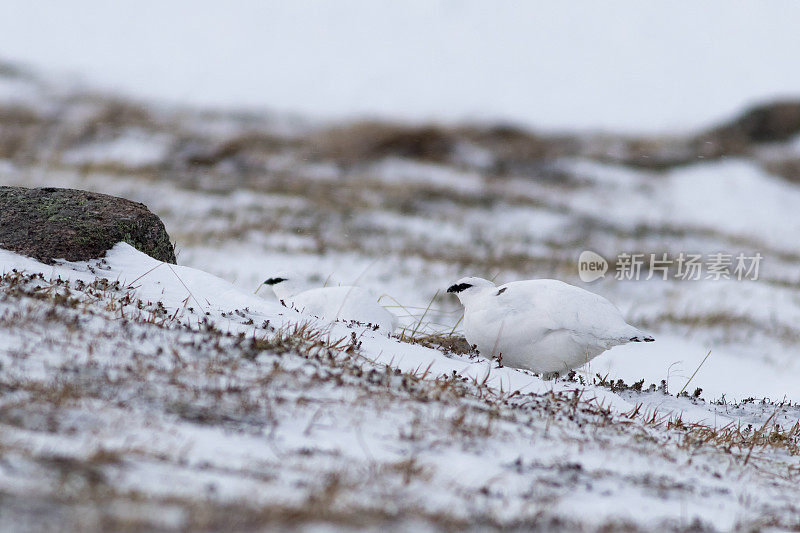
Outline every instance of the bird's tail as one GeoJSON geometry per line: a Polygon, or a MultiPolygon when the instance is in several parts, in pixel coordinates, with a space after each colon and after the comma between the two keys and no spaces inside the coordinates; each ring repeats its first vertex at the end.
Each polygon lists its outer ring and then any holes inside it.
{"type": "Polygon", "coordinates": [[[635,334],[629,338],[629,342],[652,342],[655,340],[653,336],[635,328],[633,328],[635,334]]]}

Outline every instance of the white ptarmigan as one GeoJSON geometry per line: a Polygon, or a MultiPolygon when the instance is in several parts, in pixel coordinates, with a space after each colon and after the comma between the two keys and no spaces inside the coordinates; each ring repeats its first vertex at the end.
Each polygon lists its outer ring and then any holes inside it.
{"type": "Polygon", "coordinates": [[[630,342],[652,342],[653,338],[626,322],[618,308],[601,296],[557,280],[545,279],[510,282],[498,287],[490,281],[475,277],[467,277],[459,280],[446,290],[450,293],[455,293],[465,308],[464,329],[467,341],[476,346],[484,357],[501,357],[502,364],[546,374],[560,373],[580,366],[612,347],[630,342]]]}
{"type": "Polygon", "coordinates": [[[354,286],[342,286],[324,287],[305,290],[300,290],[299,286],[291,280],[283,277],[274,277],[266,280],[264,284],[270,286],[279,300],[286,306],[305,314],[311,315],[329,321],[357,322],[363,325],[376,326],[385,332],[392,333],[398,324],[398,320],[396,316],[378,303],[377,298],[367,290],[354,286]]]}

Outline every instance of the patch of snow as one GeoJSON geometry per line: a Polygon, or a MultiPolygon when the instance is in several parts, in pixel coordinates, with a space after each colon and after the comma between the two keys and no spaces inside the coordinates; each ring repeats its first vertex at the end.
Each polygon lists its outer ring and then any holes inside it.
{"type": "Polygon", "coordinates": [[[143,131],[129,130],[123,134],[107,141],[98,141],[91,144],[74,149],[64,155],[64,160],[71,164],[102,164],[113,163],[132,168],[152,166],[163,162],[169,150],[172,138],[166,135],[154,136],[143,131]]]}
{"type": "Polygon", "coordinates": [[[408,182],[429,185],[439,188],[468,193],[480,193],[484,187],[484,180],[478,173],[461,171],[444,165],[433,164],[392,157],[387,158],[372,166],[369,173],[389,184],[400,185],[408,182]]]}

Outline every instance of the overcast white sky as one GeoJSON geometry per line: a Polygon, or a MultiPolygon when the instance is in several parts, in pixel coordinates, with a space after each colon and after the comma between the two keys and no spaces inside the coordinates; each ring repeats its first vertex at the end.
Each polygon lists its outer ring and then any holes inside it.
{"type": "Polygon", "coordinates": [[[79,74],[87,82],[138,96],[203,105],[264,108],[333,118],[370,115],[416,120],[505,119],[547,129],[578,128],[637,131],[683,130],[723,118],[753,101],[778,96],[800,95],[800,3],[715,1],[696,2],[546,2],[367,1],[359,2],[129,1],[70,1],[4,2],[0,8],[0,59],[20,61],[46,70],[79,74]]]}

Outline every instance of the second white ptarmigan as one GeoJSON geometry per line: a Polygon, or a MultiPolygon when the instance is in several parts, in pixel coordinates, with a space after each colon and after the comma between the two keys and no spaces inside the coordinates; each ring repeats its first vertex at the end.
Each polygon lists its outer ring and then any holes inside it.
{"type": "Polygon", "coordinates": [[[464,321],[465,337],[470,344],[476,345],[480,353],[486,357],[501,357],[503,364],[547,374],[560,373],[580,366],[612,347],[630,342],[652,342],[653,338],[625,321],[618,308],[601,296],[557,280],[545,279],[510,282],[498,287],[490,281],[475,277],[467,277],[459,280],[446,290],[450,293],[455,293],[465,308],[464,321]]]}
{"type": "Polygon", "coordinates": [[[396,316],[378,303],[377,298],[367,290],[356,286],[341,286],[323,287],[306,290],[300,290],[299,286],[291,280],[284,277],[274,277],[264,281],[265,285],[271,286],[278,299],[286,306],[305,314],[311,315],[329,321],[342,321],[347,322],[354,321],[362,325],[377,327],[387,333],[392,333],[398,324],[398,320],[396,316]]]}

